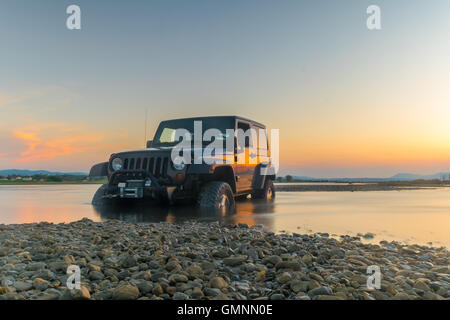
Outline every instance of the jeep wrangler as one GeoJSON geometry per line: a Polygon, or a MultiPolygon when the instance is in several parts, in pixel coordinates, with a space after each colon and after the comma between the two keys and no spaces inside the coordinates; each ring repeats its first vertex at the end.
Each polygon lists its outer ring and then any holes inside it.
{"type": "Polygon", "coordinates": [[[263,199],[269,202],[275,198],[275,190],[273,182],[275,175],[270,159],[270,151],[265,126],[257,122],[237,116],[216,116],[212,117],[187,118],[163,121],[159,125],[153,139],[148,141],[145,149],[111,154],[109,161],[94,165],[90,171],[90,177],[108,176],[108,183],[101,186],[93,197],[93,205],[103,204],[116,199],[150,199],[173,203],[183,200],[193,200],[200,208],[214,208],[228,212],[234,210],[236,200],[243,199],[251,195],[251,199],[263,199]],[[180,129],[187,138],[188,149],[182,150],[183,158],[173,159],[174,149],[180,146],[180,129]],[[215,133],[214,138],[206,139],[206,133],[211,128],[215,133]],[[212,141],[223,148],[208,149],[212,141]],[[192,139],[196,134],[201,134],[201,140],[192,139]],[[200,133],[198,128],[197,124],[201,124],[200,133]]]}

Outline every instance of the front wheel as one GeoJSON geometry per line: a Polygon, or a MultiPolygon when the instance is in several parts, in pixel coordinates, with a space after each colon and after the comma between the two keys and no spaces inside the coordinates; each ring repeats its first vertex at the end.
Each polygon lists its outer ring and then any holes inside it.
{"type": "Polygon", "coordinates": [[[229,184],[225,182],[219,181],[213,181],[209,182],[203,186],[198,196],[197,200],[197,204],[200,208],[213,209],[217,210],[224,213],[232,212],[235,207],[235,203],[232,190],[229,184]]]}
{"type": "Polygon", "coordinates": [[[92,204],[95,206],[99,206],[104,205],[107,203],[106,199],[103,198],[106,192],[107,186],[106,184],[102,184],[104,185],[100,186],[94,195],[92,200],[92,204]]]}
{"type": "Polygon", "coordinates": [[[262,199],[268,201],[273,201],[275,198],[275,189],[274,185],[273,180],[269,179],[267,179],[264,185],[264,188],[260,190],[255,191],[252,195],[252,199],[262,199]]]}

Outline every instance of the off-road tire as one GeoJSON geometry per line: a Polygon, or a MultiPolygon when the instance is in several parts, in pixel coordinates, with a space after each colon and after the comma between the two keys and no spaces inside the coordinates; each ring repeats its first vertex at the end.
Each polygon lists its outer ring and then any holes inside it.
{"type": "Polygon", "coordinates": [[[108,185],[104,184],[103,185],[99,187],[97,191],[95,193],[92,200],[92,204],[97,206],[106,204],[107,200],[103,198],[102,198],[106,191],[107,186],[108,185]]]}
{"type": "Polygon", "coordinates": [[[220,181],[213,181],[205,184],[202,188],[197,198],[197,206],[201,208],[214,209],[219,210],[224,209],[228,212],[232,211],[235,207],[235,203],[232,189],[228,183],[220,181]],[[225,208],[223,207],[224,203],[223,204],[224,196],[226,199],[225,208]]]}
{"type": "Polygon", "coordinates": [[[263,189],[254,191],[252,195],[252,199],[260,199],[268,201],[271,201],[275,199],[275,189],[273,181],[274,180],[268,179],[266,181],[263,189]]]}

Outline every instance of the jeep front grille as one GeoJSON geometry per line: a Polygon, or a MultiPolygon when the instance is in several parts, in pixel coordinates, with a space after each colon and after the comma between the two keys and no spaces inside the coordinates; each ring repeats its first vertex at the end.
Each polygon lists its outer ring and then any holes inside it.
{"type": "Polygon", "coordinates": [[[148,157],[136,158],[125,158],[124,161],[123,170],[132,171],[148,171],[152,173],[156,177],[166,177],[168,168],[169,161],[169,157],[148,157]]]}

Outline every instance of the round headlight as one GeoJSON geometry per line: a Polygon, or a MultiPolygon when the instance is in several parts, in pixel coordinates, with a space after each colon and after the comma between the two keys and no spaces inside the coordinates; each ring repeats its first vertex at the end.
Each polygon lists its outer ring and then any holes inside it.
{"type": "Polygon", "coordinates": [[[121,170],[123,166],[123,162],[121,158],[116,158],[112,160],[112,164],[111,165],[114,171],[116,171],[121,170]]]}
{"type": "Polygon", "coordinates": [[[185,168],[185,164],[182,162],[178,163],[174,162],[173,165],[174,169],[177,170],[183,170],[185,168]]]}

